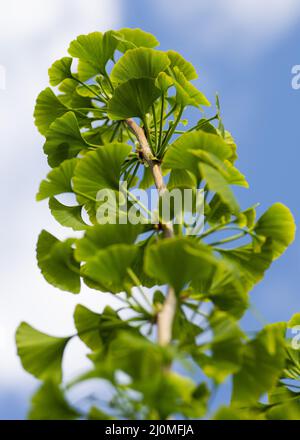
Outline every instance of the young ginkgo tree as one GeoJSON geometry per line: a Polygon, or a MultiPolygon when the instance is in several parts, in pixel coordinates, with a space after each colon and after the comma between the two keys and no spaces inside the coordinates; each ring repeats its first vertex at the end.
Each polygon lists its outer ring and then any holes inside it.
{"type": "Polygon", "coordinates": [[[34,113],[36,127],[45,138],[44,149],[51,170],[38,189],[37,200],[49,199],[49,208],[54,218],[63,226],[76,231],[75,237],[62,241],[43,229],[37,242],[37,259],[40,270],[46,281],[61,290],[78,294],[83,283],[97,293],[103,304],[103,292],[110,292],[118,300],[119,308],[106,307],[95,312],[79,304],[74,311],[75,335],[64,337],[46,335],[24,322],[19,326],[16,336],[17,348],[23,367],[44,383],[33,397],[29,417],[35,419],[164,419],[172,417],[191,418],[291,418],[300,412],[293,389],[289,388],[285,380],[297,381],[300,371],[299,353],[290,344],[286,334],[288,327],[299,321],[296,314],[289,323],[270,324],[254,335],[247,335],[237,324],[249,306],[249,293],[262,278],[272,262],[282,254],[294,239],[295,227],[292,215],[284,205],[276,203],[256,220],[256,206],[241,210],[231,186],[249,187],[245,177],[235,166],[237,155],[234,139],[222,124],[218,97],[214,116],[206,117],[203,110],[211,104],[192,82],[198,77],[195,68],[177,52],[157,50],[158,42],[154,36],[139,29],[126,29],[117,31],[95,32],[80,36],[69,45],[69,56],[55,62],[49,69],[50,88],[46,88],[38,96],[34,113]],[[62,378],[62,362],[66,345],[77,336],[89,349],[90,369],[77,377],[62,378]],[[230,378],[232,382],[232,403],[212,414],[209,407],[211,393],[230,378]],[[143,190],[146,196],[156,190],[158,206],[149,208],[138,195],[137,189],[143,190]],[[190,196],[192,203],[187,210],[185,202],[177,209],[170,196],[172,189],[184,200],[190,196]],[[71,396],[80,383],[82,395],[77,404],[71,396]],[[196,121],[189,123],[183,114],[192,107],[188,114],[196,121]],[[73,206],[66,202],[66,193],[73,195],[73,206]],[[168,219],[163,210],[163,201],[170,210],[168,219]],[[260,399],[267,392],[268,402],[261,404],[260,399]]]}

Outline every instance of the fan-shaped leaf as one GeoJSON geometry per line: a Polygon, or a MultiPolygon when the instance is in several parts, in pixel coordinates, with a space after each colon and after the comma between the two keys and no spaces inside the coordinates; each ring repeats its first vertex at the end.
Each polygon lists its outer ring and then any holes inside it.
{"type": "Polygon", "coordinates": [[[52,197],[56,195],[66,193],[70,193],[73,191],[71,183],[75,168],[77,164],[77,159],[72,159],[65,161],[58,167],[49,172],[46,179],[41,182],[39,190],[35,198],[39,201],[49,197],[52,197]]]}
{"type": "Polygon", "coordinates": [[[131,267],[138,253],[138,249],[135,245],[117,244],[98,251],[94,257],[88,260],[86,264],[82,267],[81,272],[82,276],[85,277],[98,284],[100,290],[116,293],[129,289],[127,288],[134,284],[128,275],[127,270],[131,267]]]}
{"type": "Polygon", "coordinates": [[[191,171],[195,176],[199,176],[199,172],[198,163],[195,159],[195,151],[202,150],[213,154],[221,160],[223,161],[229,158],[231,154],[230,148],[221,137],[201,131],[193,132],[184,134],[174,141],[168,148],[163,161],[164,168],[169,169],[183,169],[191,171]]]}
{"type": "Polygon", "coordinates": [[[39,267],[45,279],[51,284],[60,289],[74,293],[80,293],[80,280],[79,271],[80,265],[75,260],[73,256],[73,247],[72,249],[73,240],[71,239],[62,242],[46,231],[44,229],[39,236],[37,246],[37,259],[39,267]]]}
{"type": "Polygon", "coordinates": [[[77,156],[77,155],[81,150],[88,149],[90,145],[83,137],[80,132],[79,126],[75,114],[72,112],[68,112],[56,119],[50,126],[46,136],[46,141],[44,145],[44,151],[48,156],[48,162],[51,167],[57,166],[66,159],[70,159],[77,156]]]}
{"type": "Polygon", "coordinates": [[[150,33],[144,31],[138,28],[134,29],[128,28],[122,28],[116,33],[119,34],[115,37],[119,40],[118,47],[118,51],[124,52],[127,50],[136,48],[141,47],[145,47],[152,48],[158,46],[159,44],[158,40],[150,33]]]}
{"type": "Polygon", "coordinates": [[[236,404],[254,404],[261,395],[271,389],[277,382],[282,372],[284,366],[285,356],[285,341],[284,339],[285,327],[283,323],[268,325],[251,341],[245,345],[243,352],[242,366],[240,370],[233,378],[233,390],[232,401],[236,404]]]}
{"type": "Polygon", "coordinates": [[[142,233],[145,229],[143,225],[134,225],[130,223],[124,224],[111,224],[108,223],[104,224],[99,224],[89,228],[82,239],[77,240],[76,244],[75,257],[80,261],[86,261],[95,256],[96,252],[109,246],[115,244],[133,244],[140,233],[142,233]]]}
{"type": "Polygon", "coordinates": [[[70,109],[59,100],[54,93],[50,88],[47,88],[38,95],[34,112],[35,124],[42,135],[46,135],[49,127],[54,120],[62,116],[70,110],[70,109]]]}
{"type": "Polygon", "coordinates": [[[84,230],[89,227],[82,219],[82,206],[67,206],[62,204],[55,198],[49,198],[49,207],[53,216],[61,225],[67,227],[71,227],[75,231],[79,231],[84,230]]]}
{"type": "Polygon", "coordinates": [[[162,52],[148,48],[139,48],[130,50],[125,53],[114,66],[111,73],[111,79],[116,85],[127,81],[133,79],[148,78],[155,79],[159,73],[166,70],[170,63],[168,56],[163,52],[162,52]]]}
{"type": "Polygon", "coordinates": [[[48,381],[49,382],[44,383],[32,398],[31,407],[28,416],[29,419],[34,420],[70,420],[77,419],[80,415],[77,410],[70,405],[65,398],[63,393],[59,387],[52,382],[48,381]]]}
{"type": "Polygon", "coordinates": [[[193,65],[182,57],[182,55],[172,50],[167,51],[167,53],[170,62],[170,68],[173,69],[176,67],[182,72],[187,80],[191,80],[199,78],[198,77],[197,73],[193,65]]]}
{"type": "Polygon", "coordinates": [[[169,284],[173,286],[177,293],[189,282],[196,279],[203,280],[210,277],[215,267],[216,263],[210,248],[206,246],[185,238],[171,238],[173,239],[163,240],[150,246],[146,250],[144,268],[147,274],[157,279],[161,284],[169,284]]]}
{"type": "Polygon", "coordinates": [[[49,81],[52,86],[56,86],[60,84],[61,82],[67,78],[73,78],[71,71],[72,59],[73,58],[68,57],[64,57],[54,62],[48,71],[49,75],[49,81]]]}
{"type": "Polygon", "coordinates": [[[209,190],[215,192],[219,195],[221,200],[230,207],[232,213],[238,213],[239,209],[239,206],[232,191],[224,177],[214,168],[209,165],[204,163],[200,163],[199,166],[200,172],[202,176],[205,180],[207,184],[209,190]]]}
{"type": "Polygon", "coordinates": [[[76,40],[72,41],[68,50],[71,56],[79,59],[78,68],[78,74],[80,79],[84,81],[100,73],[104,75],[106,74],[106,64],[113,56],[118,44],[118,41],[115,37],[115,32],[109,31],[103,34],[100,32],[95,32],[85,35],[78,36],[76,40]]]}
{"type": "Polygon", "coordinates": [[[271,238],[272,240],[273,258],[276,259],[284,253],[288,246],[294,241],[296,228],[293,216],[288,208],[284,205],[280,203],[275,203],[259,219],[254,229],[257,234],[260,235],[271,238]]]}
{"type": "Polygon", "coordinates": [[[59,383],[62,379],[62,361],[64,350],[70,338],[54,337],[40,332],[23,321],[18,328],[16,334],[16,341],[18,353],[24,369],[40,380],[52,380],[59,383]]]}
{"type": "Polygon", "coordinates": [[[153,103],[161,94],[159,90],[155,85],[155,80],[148,78],[141,78],[139,79],[133,79],[121,84],[115,89],[114,94],[108,104],[108,114],[111,119],[118,120],[126,119],[132,117],[138,117],[143,119],[153,103]]]}
{"type": "Polygon", "coordinates": [[[75,175],[73,179],[74,187],[74,191],[83,196],[96,200],[96,197],[99,190],[104,189],[109,189],[119,190],[119,180],[121,172],[121,167],[125,159],[128,155],[131,149],[130,145],[119,143],[110,143],[112,144],[107,144],[92,152],[87,153],[84,158],[81,159],[75,170],[75,175]]]}

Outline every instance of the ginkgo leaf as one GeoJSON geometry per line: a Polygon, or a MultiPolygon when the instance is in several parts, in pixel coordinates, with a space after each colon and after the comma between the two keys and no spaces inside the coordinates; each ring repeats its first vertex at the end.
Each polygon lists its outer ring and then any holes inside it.
{"type": "Polygon", "coordinates": [[[155,81],[155,83],[156,87],[160,89],[163,93],[167,92],[167,90],[175,84],[174,80],[168,75],[164,72],[160,72],[157,77],[155,81]]]}
{"type": "Polygon", "coordinates": [[[173,69],[176,67],[182,72],[187,80],[193,80],[198,78],[197,72],[192,64],[186,60],[185,60],[183,56],[177,52],[172,50],[167,51],[167,53],[170,62],[170,68],[173,69]]]}
{"type": "MultiPolygon", "coordinates": [[[[98,350],[103,347],[108,348],[109,343],[114,339],[119,331],[125,330],[129,330],[130,328],[127,322],[123,321],[115,311],[111,307],[107,306],[104,309],[102,313],[96,313],[81,305],[77,305],[74,314],[74,322],[80,339],[92,350],[98,350]]],[[[131,331],[136,331],[133,327],[131,331]]]]}
{"type": "Polygon", "coordinates": [[[75,257],[80,261],[86,261],[95,256],[96,252],[109,246],[115,244],[133,244],[140,233],[144,232],[145,228],[142,224],[134,225],[128,222],[127,224],[108,224],[110,223],[94,225],[87,230],[83,238],[77,240],[76,244],[75,257]]]}
{"type": "Polygon", "coordinates": [[[74,57],[79,59],[78,68],[78,74],[80,79],[84,81],[100,73],[104,75],[106,74],[106,64],[113,56],[118,44],[118,40],[116,39],[113,31],[109,31],[103,34],[100,32],[95,32],[79,36],[73,41],[71,43],[68,50],[69,54],[74,57]]]}
{"type": "Polygon", "coordinates": [[[180,107],[185,107],[189,105],[197,107],[204,105],[205,106],[210,106],[210,103],[203,93],[198,90],[192,83],[188,81],[183,73],[179,70],[177,66],[174,67],[175,81],[175,85],[177,93],[176,96],[176,102],[180,107]]]}
{"type": "Polygon", "coordinates": [[[273,259],[276,259],[283,254],[289,245],[294,241],[296,228],[293,216],[288,208],[284,205],[280,203],[275,203],[260,217],[254,229],[257,234],[265,237],[269,237],[272,239],[273,259]]]}
{"type": "Polygon", "coordinates": [[[80,413],[73,407],[69,404],[65,398],[62,390],[54,383],[50,381],[46,381],[32,397],[31,406],[27,417],[31,420],[72,420],[76,419],[80,417],[80,413]]]}
{"type": "Polygon", "coordinates": [[[110,100],[108,104],[108,114],[111,119],[116,120],[121,120],[133,117],[138,117],[143,119],[151,106],[160,95],[161,93],[155,85],[155,80],[148,78],[142,78],[138,79],[133,79],[121,84],[115,89],[113,97],[110,100]]]}
{"type": "Polygon", "coordinates": [[[155,79],[159,73],[166,70],[170,63],[168,56],[163,52],[162,52],[148,48],[137,48],[126,52],[118,61],[113,68],[111,74],[111,79],[114,84],[119,84],[127,81],[133,79],[148,78],[155,79]]]}
{"type": "Polygon", "coordinates": [[[74,171],[77,164],[77,159],[71,159],[63,162],[59,167],[55,168],[49,172],[46,179],[41,182],[36,198],[39,201],[60,194],[66,193],[70,193],[73,191],[71,181],[74,174],[74,171]]]}
{"type": "Polygon", "coordinates": [[[164,157],[163,163],[164,169],[183,169],[191,171],[195,176],[199,176],[199,172],[198,163],[195,159],[195,151],[203,150],[214,155],[223,161],[229,158],[231,154],[230,147],[225,143],[223,139],[219,136],[201,131],[193,132],[184,134],[174,141],[168,148],[164,157]]]}
{"type": "Polygon", "coordinates": [[[255,252],[251,243],[247,245],[233,249],[228,250],[224,249],[219,251],[225,259],[233,263],[242,280],[244,286],[247,291],[250,291],[256,283],[257,284],[262,278],[265,272],[269,267],[272,261],[273,257],[272,245],[269,239],[261,248],[259,252],[255,252]]]}
{"type": "Polygon", "coordinates": [[[171,190],[175,188],[191,188],[191,189],[196,187],[196,179],[194,175],[190,172],[188,170],[182,169],[175,169],[171,171],[169,180],[168,185],[168,189],[171,190]]]}
{"type": "Polygon", "coordinates": [[[68,57],[64,57],[54,62],[48,71],[49,77],[49,81],[52,86],[56,86],[60,84],[61,82],[67,78],[73,78],[71,71],[72,59],[73,58],[68,57]]]}
{"type": "Polygon", "coordinates": [[[82,266],[81,271],[82,276],[90,279],[98,284],[99,290],[117,293],[126,290],[128,287],[133,285],[133,283],[129,276],[127,271],[131,267],[138,252],[138,248],[134,245],[120,244],[116,244],[100,250],[95,254],[93,258],[90,258],[84,266],[82,266]]]}
{"type": "Polygon", "coordinates": [[[73,254],[74,252],[72,246],[74,240],[70,239],[63,242],[60,241],[48,232],[44,230],[39,235],[37,246],[37,257],[38,265],[44,278],[51,284],[56,287],[69,292],[76,293],[80,293],[80,279],[79,272],[80,266],[78,262],[74,259],[73,254]]]}
{"type": "Polygon", "coordinates": [[[261,395],[271,389],[277,382],[281,375],[285,360],[285,341],[284,337],[285,329],[285,325],[281,323],[267,325],[262,331],[257,334],[256,338],[247,343],[244,347],[242,365],[238,373],[233,376],[233,389],[232,400],[235,405],[254,404],[261,395]]]}
{"type": "Polygon", "coordinates": [[[90,145],[81,134],[77,119],[73,112],[68,112],[56,119],[50,126],[47,132],[46,139],[44,146],[44,151],[48,156],[48,162],[51,167],[55,167],[65,160],[76,157],[81,150],[87,150],[90,146],[90,145]]]}
{"type": "Polygon", "coordinates": [[[71,337],[54,337],[43,333],[35,329],[28,324],[24,322],[19,325],[16,334],[16,342],[18,354],[25,370],[41,380],[51,380],[55,382],[60,383],[62,379],[62,361],[64,350],[71,337]]]}
{"type": "Polygon", "coordinates": [[[213,154],[204,150],[199,149],[197,150],[189,150],[189,153],[191,153],[201,161],[204,162],[213,167],[218,171],[219,171],[229,184],[242,186],[243,187],[248,188],[249,186],[243,174],[227,160],[223,161],[213,154]]]}
{"type": "Polygon", "coordinates": [[[46,135],[49,127],[54,120],[62,116],[70,110],[68,107],[61,102],[50,88],[45,88],[38,96],[36,103],[34,112],[35,124],[42,135],[46,135]]]}
{"type": "Polygon", "coordinates": [[[98,191],[102,189],[108,189],[119,190],[119,182],[121,171],[121,167],[125,159],[128,155],[131,149],[130,145],[119,143],[112,143],[110,144],[106,144],[94,151],[87,153],[80,161],[75,170],[75,175],[73,179],[74,187],[74,192],[96,201],[98,191]]]}
{"type": "Polygon", "coordinates": [[[199,353],[199,348],[195,350],[194,358],[199,364],[207,376],[212,378],[217,383],[222,383],[229,374],[236,373],[240,368],[242,360],[242,352],[244,335],[233,317],[223,312],[215,311],[209,317],[210,326],[213,333],[212,341],[208,345],[211,355],[199,353]]]}
{"type": "Polygon", "coordinates": [[[72,228],[75,231],[81,231],[87,229],[89,226],[83,221],[82,216],[82,211],[83,207],[79,205],[77,206],[67,206],[61,203],[55,198],[49,198],[49,207],[52,214],[55,219],[63,226],[72,228]]]}
{"type": "Polygon", "coordinates": [[[61,102],[70,109],[81,109],[77,116],[80,121],[80,125],[83,121],[88,124],[87,111],[83,110],[83,109],[92,107],[91,101],[90,97],[86,96],[82,96],[79,92],[78,81],[68,78],[62,82],[58,88],[60,93],[59,93],[58,97],[61,102]],[[84,121],[83,115],[85,114],[86,120],[84,121]]]}
{"type": "Polygon", "coordinates": [[[233,267],[225,261],[218,259],[215,265],[215,270],[208,279],[201,279],[201,278],[193,280],[192,285],[196,292],[191,297],[197,300],[210,300],[216,307],[218,309],[227,313],[236,318],[241,318],[248,305],[248,298],[247,291],[242,283],[239,274],[234,267],[233,267]]]}
{"type": "Polygon", "coordinates": [[[222,201],[227,205],[228,205],[233,213],[238,213],[239,209],[239,206],[232,191],[227,182],[225,178],[214,168],[209,165],[204,163],[200,163],[199,167],[201,175],[205,180],[209,190],[217,193],[222,201]]]}
{"type": "Polygon", "coordinates": [[[122,52],[126,52],[126,50],[142,47],[152,48],[158,46],[159,43],[155,36],[138,28],[133,29],[131,28],[122,28],[116,33],[119,34],[115,37],[119,40],[118,46],[118,50],[122,52]]]}
{"type": "Polygon", "coordinates": [[[145,272],[156,279],[162,284],[169,284],[173,286],[177,293],[188,283],[193,280],[204,279],[210,277],[215,267],[216,262],[209,247],[185,238],[176,237],[171,239],[161,241],[146,248],[144,267],[145,272]]]}

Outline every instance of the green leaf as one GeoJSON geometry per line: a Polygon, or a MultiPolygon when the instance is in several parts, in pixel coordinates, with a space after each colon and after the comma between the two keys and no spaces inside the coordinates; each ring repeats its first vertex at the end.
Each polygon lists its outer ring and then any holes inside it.
{"type": "Polygon", "coordinates": [[[175,169],[171,171],[169,180],[168,185],[168,189],[171,190],[175,188],[179,188],[186,189],[190,188],[192,189],[196,187],[196,179],[194,175],[190,172],[188,170],[182,169],[175,169]]]}
{"type": "Polygon", "coordinates": [[[236,318],[241,318],[248,305],[248,296],[245,288],[240,279],[239,274],[235,268],[227,264],[226,261],[221,261],[219,259],[214,272],[211,277],[205,282],[194,281],[192,285],[195,289],[202,293],[194,297],[200,300],[207,299],[213,302],[218,309],[226,312],[236,318]]]}
{"type": "Polygon", "coordinates": [[[108,104],[108,116],[114,120],[121,120],[133,117],[138,117],[143,119],[146,114],[149,110],[151,106],[160,95],[160,90],[155,85],[155,80],[148,78],[141,78],[139,79],[133,79],[121,84],[115,89],[113,97],[110,100],[108,104]]]}
{"type": "Polygon", "coordinates": [[[68,112],[56,119],[50,126],[46,136],[46,141],[44,145],[44,151],[48,156],[48,162],[51,167],[55,167],[65,160],[76,157],[81,150],[87,150],[91,145],[85,140],[81,134],[77,119],[73,112],[68,112]]]}
{"type": "Polygon", "coordinates": [[[296,228],[293,216],[288,208],[284,205],[280,203],[275,203],[260,217],[254,229],[257,234],[265,237],[269,237],[272,239],[273,259],[276,259],[283,254],[289,245],[294,241],[296,228]]]}
{"type": "Polygon", "coordinates": [[[269,392],[269,396],[270,408],[267,412],[267,419],[272,420],[300,420],[300,393],[293,391],[289,390],[286,386],[278,384],[276,387],[269,392]]]}
{"type": "Polygon", "coordinates": [[[52,86],[56,86],[60,84],[61,82],[67,78],[73,78],[71,71],[72,59],[73,58],[68,57],[64,57],[54,62],[48,71],[49,75],[49,81],[52,86]]]}
{"type": "Polygon", "coordinates": [[[86,261],[91,258],[93,258],[98,251],[114,244],[133,244],[136,240],[139,234],[141,234],[145,229],[141,224],[135,225],[130,223],[124,224],[111,224],[107,223],[105,224],[97,224],[87,230],[83,238],[77,240],[76,244],[75,257],[80,261],[86,261]]]}
{"type": "Polygon", "coordinates": [[[210,248],[187,238],[175,238],[161,241],[150,246],[146,249],[144,269],[147,274],[156,278],[163,284],[169,284],[173,286],[177,293],[189,282],[193,280],[204,279],[210,277],[216,263],[213,256],[210,248]]]}
{"type": "Polygon", "coordinates": [[[114,84],[120,84],[132,79],[137,79],[146,78],[155,79],[159,73],[166,70],[170,63],[168,56],[163,52],[162,52],[148,48],[137,48],[126,52],[118,61],[113,68],[111,74],[111,79],[114,84]]]}
{"type": "Polygon", "coordinates": [[[174,85],[174,81],[173,78],[172,78],[164,72],[160,72],[157,77],[155,83],[156,87],[160,89],[162,92],[166,93],[169,88],[174,85]]]}
{"type": "Polygon", "coordinates": [[[219,250],[223,257],[233,264],[237,273],[239,273],[243,284],[246,290],[249,291],[263,278],[265,272],[269,267],[273,258],[272,246],[269,240],[261,248],[260,252],[255,252],[252,244],[247,245],[229,250],[219,250]]]}
{"type": "Polygon", "coordinates": [[[164,158],[163,165],[165,169],[182,169],[191,171],[195,176],[199,177],[199,170],[198,166],[199,162],[195,158],[195,151],[199,150],[203,150],[214,155],[223,161],[229,158],[231,154],[230,148],[221,137],[201,131],[193,132],[184,134],[174,141],[168,148],[164,158]]]}
{"type": "Polygon", "coordinates": [[[184,59],[181,54],[172,50],[167,51],[167,53],[170,63],[171,61],[170,67],[173,71],[174,67],[176,67],[182,72],[187,80],[191,80],[199,78],[198,77],[197,73],[193,65],[189,62],[184,59]]]}
{"type": "Polygon", "coordinates": [[[100,73],[106,76],[106,64],[113,56],[118,44],[118,40],[115,38],[115,34],[113,31],[109,31],[103,34],[100,32],[95,32],[79,36],[73,41],[71,43],[68,50],[71,56],[79,59],[78,68],[78,74],[80,79],[84,81],[100,73]]]}
{"type": "Polygon", "coordinates": [[[104,249],[99,250],[94,257],[90,258],[84,266],[82,266],[81,272],[82,276],[92,280],[98,284],[98,290],[116,293],[126,290],[134,284],[128,275],[127,271],[132,265],[136,256],[137,256],[138,248],[133,245],[121,244],[115,244],[117,245],[112,245],[104,249]]]}
{"type": "Polygon", "coordinates": [[[247,188],[249,187],[248,183],[245,178],[245,177],[238,169],[234,167],[230,161],[226,160],[224,162],[217,157],[217,156],[212,153],[199,149],[194,151],[193,150],[189,151],[191,153],[195,156],[201,161],[204,162],[213,167],[224,177],[229,184],[234,185],[238,185],[247,188]]]}
{"type": "Polygon", "coordinates": [[[37,257],[38,265],[45,279],[51,284],[59,289],[75,293],[80,293],[80,280],[79,271],[80,265],[75,260],[73,256],[73,247],[72,249],[73,240],[69,239],[63,242],[60,241],[48,232],[44,230],[39,235],[37,246],[37,257]]]}
{"type": "Polygon", "coordinates": [[[217,193],[224,204],[228,205],[233,213],[238,213],[239,209],[239,206],[232,191],[224,177],[214,168],[209,165],[204,163],[200,163],[199,166],[200,172],[207,184],[209,190],[217,193]]]}
{"type": "Polygon", "coordinates": [[[67,227],[71,227],[75,231],[79,231],[84,230],[89,227],[82,219],[82,211],[83,207],[79,205],[80,206],[68,206],[64,205],[54,198],[49,198],[49,207],[53,216],[61,225],[67,227]]]}
{"type": "Polygon", "coordinates": [[[295,326],[299,326],[300,324],[300,313],[296,313],[296,315],[295,313],[289,321],[288,320],[287,327],[290,328],[291,328],[295,326]]]}
{"type": "MultiPolygon", "coordinates": [[[[128,324],[122,320],[114,310],[107,305],[101,314],[99,314],[94,312],[81,305],[77,305],[74,314],[74,320],[78,335],[83,342],[92,350],[96,351],[104,347],[108,348],[110,342],[116,338],[119,331],[124,330],[131,330],[128,324]]],[[[133,327],[131,331],[136,331],[133,327]]]]}
{"type": "Polygon", "coordinates": [[[211,356],[199,354],[193,357],[196,359],[207,376],[213,378],[216,383],[222,383],[229,374],[236,373],[240,368],[242,360],[242,350],[243,346],[242,342],[244,335],[233,318],[229,315],[223,312],[218,311],[214,311],[209,319],[210,325],[213,332],[213,337],[211,343],[209,343],[209,348],[211,352],[211,356]]]}
{"type": "Polygon", "coordinates": [[[138,28],[134,29],[128,28],[122,28],[117,32],[118,36],[115,37],[119,40],[118,46],[118,50],[125,53],[129,49],[140,47],[145,47],[152,48],[158,46],[159,44],[158,40],[150,33],[144,31],[138,28]]]}
{"type": "Polygon", "coordinates": [[[74,171],[77,164],[77,159],[71,159],[66,161],[65,161],[58,167],[49,172],[46,179],[42,181],[40,185],[39,190],[36,196],[37,201],[41,201],[41,200],[61,194],[65,193],[69,193],[73,192],[71,181],[74,174],[74,171]]]}
{"type": "Polygon", "coordinates": [[[39,379],[44,381],[50,379],[58,383],[60,383],[62,379],[62,361],[64,350],[71,337],[54,337],[43,333],[35,329],[28,324],[24,322],[19,325],[16,334],[16,341],[18,354],[25,370],[39,379]]]}
{"type": "Polygon", "coordinates": [[[175,85],[177,93],[176,96],[176,101],[179,106],[184,107],[189,105],[197,107],[204,105],[205,106],[209,106],[211,105],[203,93],[198,90],[195,86],[188,81],[183,73],[179,70],[177,66],[174,67],[175,85]]]}
{"type": "Polygon", "coordinates": [[[118,143],[110,143],[112,144],[107,144],[94,151],[87,153],[80,161],[75,170],[75,175],[73,179],[74,187],[74,192],[96,201],[98,191],[102,189],[108,189],[119,190],[119,180],[121,172],[121,166],[131,150],[131,146],[126,144],[118,143]]]}
{"type": "Polygon", "coordinates": [[[54,120],[62,116],[70,110],[70,109],[59,100],[54,93],[50,88],[47,88],[38,95],[34,112],[35,124],[39,131],[42,135],[46,135],[49,127],[54,120]]]}
{"type": "Polygon", "coordinates": [[[285,359],[285,342],[284,338],[285,328],[285,324],[280,323],[267,325],[262,331],[257,334],[256,338],[247,343],[244,348],[242,366],[240,370],[233,378],[233,388],[232,401],[236,404],[241,405],[255,403],[261,396],[264,393],[271,389],[277,382],[283,370],[285,359]]]}
{"type": "Polygon", "coordinates": [[[72,420],[77,419],[80,415],[77,410],[70,405],[65,398],[60,388],[52,382],[45,382],[40,388],[32,398],[31,407],[28,416],[29,420],[72,420]]]}

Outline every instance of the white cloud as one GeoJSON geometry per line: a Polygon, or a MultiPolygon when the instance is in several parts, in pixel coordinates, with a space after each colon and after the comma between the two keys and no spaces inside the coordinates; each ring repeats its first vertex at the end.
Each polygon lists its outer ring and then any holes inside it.
{"type": "MultiPolygon", "coordinates": [[[[6,86],[5,90],[0,90],[0,146],[1,150],[0,175],[1,207],[0,226],[1,251],[0,255],[1,277],[0,306],[0,386],[14,386],[18,383],[34,384],[23,371],[15,354],[14,335],[17,326],[21,320],[26,320],[41,330],[54,334],[60,335],[73,333],[72,314],[75,304],[82,303],[95,310],[100,310],[109,297],[85,291],[80,296],[64,293],[48,285],[40,274],[35,261],[35,243],[39,232],[43,227],[62,238],[61,229],[50,217],[46,204],[36,204],[35,195],[40,180],[45,176],[47,169],[46,161],[42,151],[43,140],[34,126],[32,116],[36,95],[48,84],[47,69],[54,60],[66,54],[68,43],[80,33],[87,33],[96,30],[103,31],[121,26],[122,5],[120,0],[0,0],[0,38],[1,42],[0,65],[5,68],[6,86]]],[[[67,360],[67,364],[81,365],[79,360],[74,363],[67,360]]],[[[75,357],[82,349],[79,343],[75,357]]]]}
{"type": "MultiPolygon", "coordinates": [[[[228,48],[243,50],[248,57],[249,53],[258,53],[283,35],[296,23],[300,15],[300,4],[298,0],[195,0],[178,1],[168,0],[163,1],[155,0],[160,15],[167,15],[169,20],[173,20],[174,29],[178,32],[182,31],[186,37],[197,38],[202,50],[224,50],[224,46],[228,48]]],[[[225,55],[230,56],[229,50],[225,55]]]]}

